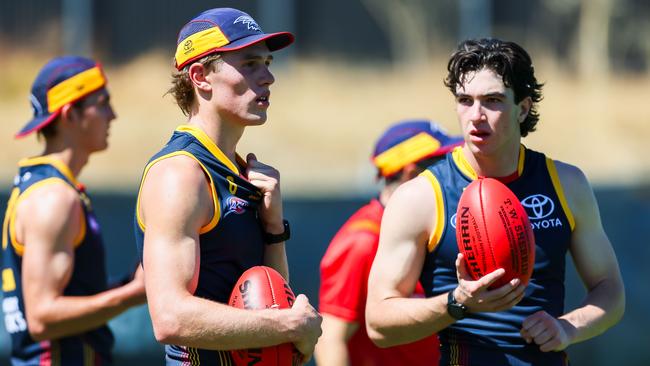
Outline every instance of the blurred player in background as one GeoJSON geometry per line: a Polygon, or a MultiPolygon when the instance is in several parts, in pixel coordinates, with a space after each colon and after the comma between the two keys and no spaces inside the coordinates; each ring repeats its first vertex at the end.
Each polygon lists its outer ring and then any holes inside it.
{"type": "MultiPolygon", "coordinates": [[[[439,344],[437,336],[433,335],[411,344],[383,349],[374,345],[368,337],[365,326],[365,311],[368,275],[377,250],[381,220],[385,206],[396,187],[414,178],[429,166],[439,160],[448,152],[463,142],[462,137],[450,137],[434,122],[414,120],[395,124],[385,131],[377,141],[372,158],[379,179],[383,180],[384,185],[378,196],[351,216],[335,236],[322,259],[319,309],[323,317],[323,333],[317,345],[315,354],[317,363],[324,366],[358,365],[362,366],[399,365],[417,365],[428,366],[437,364],[439,357],[439,344]]],[[[415,296],[424,297],[424,291],[419,283],[414,283],[414,288],[407,289],[415,296]]]]}
{"type": "Polygon", "coordinates": [[[496,39],[464,41],[450,59],[445,83],[455,97],[457,114],[465,143],[418,177],[397,189],[387,206],[382,224],[379,248],[370,274],[367,315],[368,333],[378,345],[385,346],[418,340],[438,331],[441,343],[441,365],[567,365],[568,359],[564,350],[570,345],[596,336],[621,320],[625,304],[624,288],[615,254],[602,226],[596,201],[588,181],[578,168],[549,158],[522,145],[520,139],[534,130],[539,118],[537,104],[542,97],[529,54],[517,44],[496,39]],[[463,256],[458,253],[455,231],[457,203],[464,187],[479,176],[493,177],[505,183],[517,196],[527,210],[535,232],[536,250],[534,271],[527,288],[517,278],[496,289],[487,288],[505,272],[499,269],[473,282],[465,267],[463,256]],[[565,258],[569,251],[576,268],[587,289],[587,294],[581,306],[568,312],[564,310],[565,258]],[[409,299],[409,291],[420,279],[428,299],[409,299]]]}
{"type": "Polygon", "coordinates": [[[135,214],[138,249],[143,259],[150,313],[156,338],[165,345],[167,365],[231,365],[232,359],[228,350],[263,347],[292,342],[303,355],[303,363],[310,359],[320,331],[321,318],[304,295],[299,295],[291,309],[254,311],[235,308],[226,305],[234,285],[244,271],[259,264],[273,267],[288,280],[288,268],[284,242],[289,238],[289,224],[284,218],[278,170],[260,162],[250,153],[244,162],[235,150],[246,127],[263,125],[266,121],[274,77],[269,68],[273,59],[272,52],[290,45],[295,37],[287,32],[265,34],[248,14],[232,8],[217,8],[200,13],[180,30],[175,58],[177,71],[174,76],[171,92],[180,108],[189,118],[188,123],[178,127],[165,147],[152,158],[144,171],[135,214]]]}
{"type": "Polygon", "coordinates": [[[95,61],[80,57],[68,56],[53,59],[42,68],[33,85],[30,98],[35,116],[16,136],[21,137],[37,132],[46,144],[42,155],[21,160],[4,219],[2,243],[2,306],[6,328],[12,339],[11,365],[110,365],[114,338],[106,323],[128,308],[145,302],[142,269],[138,270],[134,278],[114,287],[108,285],[101,232],[84,187],[77,179],[92,154],[107,149],[109,126],[115,115],[111,106],[104,73],[95,61]]]}

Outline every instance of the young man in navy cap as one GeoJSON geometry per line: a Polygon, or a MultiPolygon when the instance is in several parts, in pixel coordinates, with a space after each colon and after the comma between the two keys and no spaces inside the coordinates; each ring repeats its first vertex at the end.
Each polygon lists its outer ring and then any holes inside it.
{"type": "Polygon", "coordinates": [[[321,318],[304,295],[298,295],[292,309],[255,311],[238,309],[226,305],[234,285],[242,273],[253,266],[266,265],[275,268],[288,280],[288,269],[284,243],[289,237],[289,223],[284,219],[278,171],[249,154],[245,161],[238,156],[236,146],[246,127],[265,124],[274,77],[269,69],[273,57],[272,52],[290,45],[295,37],[288,32],[265,34],[249,15],[236,9],[220,8],[205,11],[186,24],[179,33],[175,58],[177,71],[171,92],[180,108],[189,118],[187,123],[178,127],[165,147],[152,158],[144,171],[135,214],[136,238],[144,266],[149,308],[156,338],[165,345],[167,365],[231,365],[230,350],[263,347],[292,342],[303,356],[299,361],[308,362],[320,332],[321,318]]]}
{"type": "Polygon", "coordinates": [[[537,105],[542,97],[542,86],[536,79],[531,58],[525,50],[515,43],[496,39],[481,39],[463,41],[450,58],[445,84],[455,97],[456,111],[465,143],[417,178],[401,186],[393,195],[384,216],[379,247],[369,278],[369,290],[366,315],[369,335],[378,344],[386,346],[417,340],[438,331],[441,344],[441,365],[568,365],[566,347],[599,335],[621,319],[625,305],[624,287],[615,253],[602,225],[596,200],[584,174],[576,167],[547,157],[522,145],[521,139],[534,131],[539,119],[537,105]],[[489,286],[506,272],[500,268],[474,281],[470,276],[456,242],[456,211],[463,188],[481,176],[499,179],[518,197],[527,211],[533,225],[536,247],[534,271],[527,287],[517,278],[493,290],[489,286]],[[570,254],[587,291],[582,304],[567,312],[564,307],[564,279],[566,254],[570,254]],[[423,284],[427,299],[410,299],[406,290],[413,287],[418,280],[423,284]]]}
{"type": "Polygon", "coordinates": [[[11,365],[107,365],[111,363],[111,351],[114,341],[106,322],[128,308],[145,302],[142,270],[136,272],[135,278],[120,286],[108,289],[101,233],[88,197],[77,177],[92,154],[106,149],[110,123],[115,117],[106,88],[106,80],[102,69],[95,61],[80,57],[67,56],[53,59],[42,68],[33,85],[30,98],[35,116],[16,136],[21,137],[37,131],[45,141],[45,149],[41,155],[20,161],[4,220],[2,243],[2,306],[6,328],[12,339],[11,365]]]}
{"type": "MultiPolygon", "coordinates": [[[[365,311],[368,275],[378,246],[381,220],[385,206],[394,190],[402,184],[414,178],[430,165],[439,160],[449,151],[463,142],[461,137],[451,137],[444,133],[435,122],[415,120],[397,123],[384,132],[376,144],[372,158],[373,163],[377,168],[377,176],[384,181],[384,186],[378,196],[352,215],[332,240],[321,262],[321,276],[319,309],[323,316],[323,334],[319,340],[315,353],[317,364],[327,366],[360,365],[370,366],[393,365],[437,365],[439,356],[439,344],[436,334],[414,343],[383,349],[375,346],[368,337],[365,327],[365,311]]],[[[422,297],[424,293],[419,283],[410,290],[414,296],[422,297]]]]}

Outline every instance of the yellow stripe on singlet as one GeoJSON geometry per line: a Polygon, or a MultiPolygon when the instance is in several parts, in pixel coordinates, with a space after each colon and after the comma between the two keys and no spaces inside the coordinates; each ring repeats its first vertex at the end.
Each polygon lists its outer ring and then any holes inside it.
{"type": "MultiPolygon", "coordinates": [[[[25,199],[36,189],[46,185],[62,183],[69,187],[69,183],[58,177],[50,177],[33,184],[17,196],[14,204],[11,208],[12,210],[9,215],[9,220],[7,228],[7,232],[9,233],[9,239],[17,255],[22,256],[24,253],[24,245],[17,240],[15,236],[15,223],[17,210],[16,209],[20,203],[25,199]]],[[[81,216],[80,229],[78,234],[77,234],[73,243],[73,247],[75,248],[79,246],[85,237],[86,227],[85,215],[82,212],[81,216]]]]}
{"type": "Polygon", "coordinates": [[[445,213],[442,189],[438,180],[429,170],[425,170],[421,175],[427,179],[431,184],[434,191],[436,208],[436,215],[434,225],[434,229],[430,236],[427,246],[427,250],[431,252],[436,248],[440,241],[445,227],[445,213]]]}
{"type": "Polygon", "coordinates": [[[221,213],[220,205],[218,203],[219,201],[214,182],[208,170],[200,160],[192,154],[186,151],[176,151],[157,158],[149,163],[145,168],[139,189],[136,204],[136,219],[140,228],[144,233],[145,229],[145,225],[143,219],[142,221],[140,206],[140,201],[142,189],[145,179],[149,170],[153,165],[162,160],[175,156],[182,155],[187,156],[195,160],[201,167],[208,178],[213,201],[214,214],[209,223],[200,229],[200,234],[206,233],[214,228],[218,224],[221,213]]]}
{"type": "MultiPolygon", "coordinates": [[[[478,179],[478,175],[464,155],[462,146],[457,146],[452,152],[452,158],[455,164],[463,174],[472,180],[478,179]]],[[[525,152],[526,150],[524,145],[520,145],[519,149],[519,153],[517,165],[517,171],[519,177],[523,174],[525,159],[525,152]]]]}
{"type": "Polygon", "coordinates": [[[215,158],[228,167],[231,171],[237,175],[240,175],[239,169],[237,167],[222,151],[210,137],[202,130],[198,127],[193,125],[181,125],[176,128],[176,131],[182,132],[186,132],[190,134],[196,138],[215,158]]]}
{"type": "Polygon", "coordinates": [[[9,240],[8,238],[10,226],[9,224],[10,218],[13,214],[16,201],[21,191],[17,188],[14,188],[11,193],[10,197],[8,201],[4,219],[3,223],[2,242],[2,250],[6,249],[8,246],[9,240]]]}
{"type": "Polygon", "coordinates": [[[94,366],[95,356],[94,350],[89,346],[85,343],[83,343],[84,364],[84,366],[94,366]]]}
{"type": "Polygon", "coordinates": [[[575,220],[571,210],[570,209],[558,174],[556,169],[555,162],[551,159],[547,157],[546,162],[548,172],[553,184],[556,193],[560,201],[563,210],[569,222],[571,230],[573,231],[575,227],[575,220]]]}
{"type": "Polygon", "coordinates": [[[58,159],[51,156],[39,156],[37,157],[27,158],[19,161],[18,166],[23,167],[39,165],[51,165],[56,169],[69,180],[72,185],[76,187],[79,186],[79,183],[69,167],[62,161],[58,159]]]}

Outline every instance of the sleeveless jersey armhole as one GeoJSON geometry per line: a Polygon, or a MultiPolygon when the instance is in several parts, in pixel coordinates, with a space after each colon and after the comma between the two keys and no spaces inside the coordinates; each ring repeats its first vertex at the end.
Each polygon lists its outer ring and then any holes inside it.
{"type": "Polygon", "coordinates": [[[557,195],[559,199],[563,210],[568,220],[570,225],[571,231],[573,231],[575,227],[575,220],[573,215],[568,205],[560,179],[556,169],[555,162],[551,159],[547,157],[546,160],[547,169],[555,190],[557,195]]]}
{"type": "Polygon", "coordinates": [[[432,252],[440,242],[445,225],[445,211],[442,190],[441,186],[437,178],[428,170],[427,170],[420,174],[420,175],[428,179],[431,184],[434,191],[436,202],[436,213],[434,230],[431,234],[427,246],[427,251],[432,252]]]}
{"type": "MultiPolygon", "coordinates": [[[[8,204],[7,210],[7,214],[5,219],[6,223],[6,230],[3,230],[3,248],[5,248],[5,232],[8,233],[9,240],[17,255],[22,256],[24,253],[24,244],[18,242],[15,236],[15,230],[16,208],[20,202],[27,197],[37,188],[47,185],[61,182],[69,186],[70,184],[63,179],[58,177],[51,177],[40,181],[28,187],[25,191],[21,192],[16,188],[12,191],[12,196],[8,204]]],[[[73,242],[73,247],[77,247],[82,242],[85,235],[85,218],[83,214],[81,216],[81,227],[73,242]]]]}
{"type": "Polygon", "coordinates": [[[10,218],[15,215],[14,208],[18,197],[20,193],[19,188],[15,187],[12,191],[10,197],[8,201],[4,219],[3,223],[2,240],[2,248],[3,250],[8,247],[10,232],[10,222],[11,222],[10,218]]]}
{"type": "Polygon", "coordinates": [[[221,213],[218,197],[213,179],[209,172],[202,162],[192,154],[186,151],[176,151],[157,158],[149,163],[145,168],[138,192],[138,197],[136,203],[136,218],[138,225],[143,232],[145,231],[145,225],[141,217],[140,208],[140,200],[142,188],[148,172],[153,165],[160,161],[174,156],[183,155],[187,156],[195,160],[200,165],[209,181],[210,191],[212,197],[214,212],[213,216],[208,224],[204,225],[200,230],[199,234],[203,234],[213,229],[218,223],[221,213]]]}

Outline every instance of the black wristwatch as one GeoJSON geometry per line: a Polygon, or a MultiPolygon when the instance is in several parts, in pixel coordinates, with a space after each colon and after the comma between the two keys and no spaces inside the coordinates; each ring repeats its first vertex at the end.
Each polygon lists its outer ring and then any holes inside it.
{"type": "Polygon", "coordinates": [[[450,316],[455,319],[458,320],[464,319],[466,317],[468,310],[467,306],[464,305],[457,302],[454,296],[454,289],[448,293],[447,310],[450,316]]]}
{"type": "Polygon", "coordinates": [[[287,220],[283,220],[284,232],[279,234],[273,234],[265,232],[263,234],[263,238],[266,244],[274,244],[283,242],[289,239],[290,237],[290,228],[289,223],[287,220]]]}

